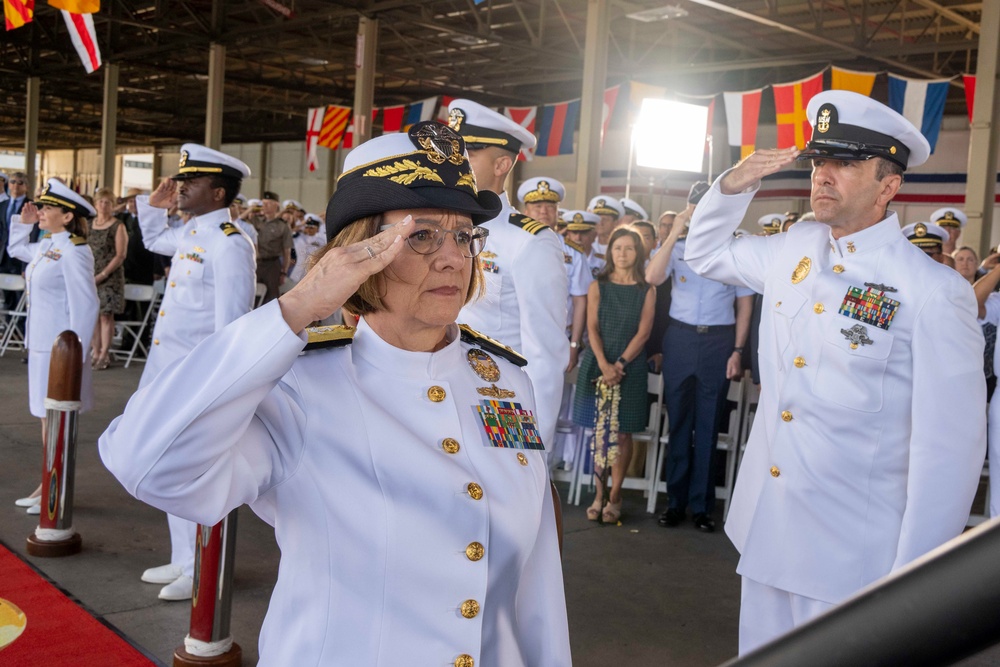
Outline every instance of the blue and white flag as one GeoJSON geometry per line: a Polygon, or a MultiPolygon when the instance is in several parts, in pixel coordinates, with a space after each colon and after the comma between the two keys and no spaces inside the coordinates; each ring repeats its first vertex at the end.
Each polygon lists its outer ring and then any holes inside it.
{"type": "Polygon", "coordinates": [[[889,106],[902,115],[921,131],[928,142],[933,154],[938,137],[947,94],[951,79],[923,80],[902,77],[889,73],[889,106]]]}
{"type": "Polygon", "coordinates": [[[421,121],[433,119],[437,111],[437,104],[438,97],[436,96],[410,104],[406,114],[405,125],[409,126],[421,121]]]}

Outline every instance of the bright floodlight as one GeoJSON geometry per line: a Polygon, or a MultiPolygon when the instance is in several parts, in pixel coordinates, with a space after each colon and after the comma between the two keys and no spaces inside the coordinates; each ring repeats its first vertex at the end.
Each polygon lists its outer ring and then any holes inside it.
{"type": "Polygon", "coordinates": [[[638,119],[633,131],[633,137],[636,153],[636,162],[639,166],[681,171],[701,172],[704,158],[708,111],[708,107],[657,99],[648,98],[643,100],[638,119]]]}

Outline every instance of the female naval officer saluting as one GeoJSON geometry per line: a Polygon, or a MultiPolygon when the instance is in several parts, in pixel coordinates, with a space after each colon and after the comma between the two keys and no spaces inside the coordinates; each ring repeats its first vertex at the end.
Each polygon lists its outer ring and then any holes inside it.
{"type": "Polygon", "coordinates": [[[496,216],[501,207],[496,194],[477,190],[462,138],[443,125],[422,121],[405,133],[375,137],[350,153],[326,214],[330,242],[296,288],[211,335],[137,394],[99,440],[104,463],[134,496],[164,510],[210,526],[245,502],[274,526],[282,555],[278,578],[260,637],[261,665],[565,666],[571,663],[555,515],[532,391],[519,354],[454,322],[462,306],[479,293],[482,280],[478,257],[487,236],[477,225],[496,216]],[[305,328],[343,306],[362,316],[357,331],[344,327],[305,328]]]}
{"type": "MultiPolygon", "coordinates": [[[[98,314],[98,300],[94,277],[94,258],[86,241],[87,219],[96,215],[96,211],[83,197],[55,179],[50,179],[35,203],[25,203],[19,218],[11,221],[8,249],[10,255],[28,263],[25,270],[28,300],[27,329],[29,392],[29,408],[32,415],[41,419],[43,444],[46,439],[46,398],[51,349],[58,334],[68,329],[79,335],[84,353],[81,394],[81,413],[92,406],[91,365],[87,355],[98,314]],[[46,235],[36,243],[29,243],[29,235],[35,222],[46,235]]],[[[17,506],[27,507],[29,515],[39,513],[41,485],[32,494],[16,501],[17,506]]]]}

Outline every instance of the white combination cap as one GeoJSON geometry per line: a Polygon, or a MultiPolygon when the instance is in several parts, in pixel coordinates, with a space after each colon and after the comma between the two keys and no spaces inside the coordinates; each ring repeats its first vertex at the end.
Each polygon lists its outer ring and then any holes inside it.
{"type": "Polygon", "coordinates": [[[178,174],[172,177],[173,180],[184,180],[213,175],[221,175],[241,179],[249,177],[251,172],[248,166],[240,160],[221,152],[202,145],[189,143],[182,146],[179,163],[178,174]]]}
{"type": "Polygon", "coordinates": [[[625,212],[624,208],[618,200],[612,197],[603,195],[599,195],[591,199],[588,205],[588,211],[601,215],[611,215],[619,218],[623,216],[625,212]]]}
{"type": "Polygon", "coordinates": [[[72,190],[62,182],[54,178],[50,178],[40,196],[35,200],[37,204],[59,206],[75,213],[88,217],[94,217],[97,213],[91,204],[81,195],[72,190]]]}
{"type": "Polygon", "coordinates": [[[962,210],[954,207],[944,207],[933,212],[930,217],[931,222],[943,227],[963,228],[967,223],[967,216],[962,210]]]}
{"type": "Polygon", "coordinates": [[[536,137],[525,128],[502,114],[480,104],[467,99],[455,99],[449,105],[449,126],[463,137],[469,150],[481,149],[490,146],[496,146],[517,153],[523,148],[533,149],[536,144],[536,137]]]}
{"type": "Polygon", "coordinates": [[[565,188],[562,183],[554,179],[547,177],[536,177],[524,181],[518,189],[517,194],[519,201],[526,204],[532,203],[545,202],[558,203],[562,201],[565,196],[565,188]]]}
{"type": "Polygon", "coordinates": [[[645,209],[634,200],[629,198],[622,198],[620,202],[626,214],[630,214],[640,219],[644,220],[648,219],[648,215],[645,209]]]}

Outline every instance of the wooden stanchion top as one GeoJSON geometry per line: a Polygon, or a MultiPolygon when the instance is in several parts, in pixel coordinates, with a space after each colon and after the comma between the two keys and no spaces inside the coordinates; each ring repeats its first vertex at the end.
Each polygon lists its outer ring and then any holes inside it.
{"type": "Polygon", "coordinates": [[[47,397],[52,400],[63,401],[79,401],[81,396],[82,372],[82,344],[76,333],[70,330],[62,331],[57,337],[52,347],[49,371],[47,397]]]}

